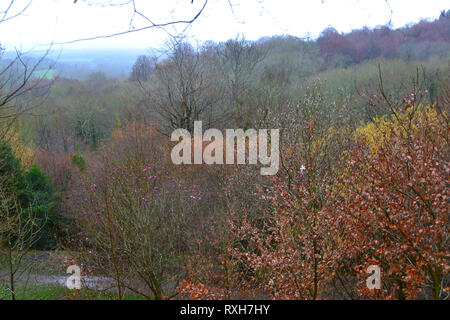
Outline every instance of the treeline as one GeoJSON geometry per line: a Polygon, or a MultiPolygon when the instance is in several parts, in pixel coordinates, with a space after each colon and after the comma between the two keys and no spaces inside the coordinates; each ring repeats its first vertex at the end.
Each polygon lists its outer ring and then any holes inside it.
{"type": "Polygon", "coordinates": [[[347,34],[340,34],[333,28],[326,29],[316,41],[320,49],[320,54],[328,61],[325,66],[347,66],[378,57],[382,57],[390,59],[395,58],[400,58],[407,61],[414,60],[423,60],[433,55],[444,57],[448,57],[450,36],[450,11],[443,12],[438,20],[432,21],[422,21],[416,24],[397,29],[392,29],[388,26],[372,29],[365,28],[360,30],[355,30],[347,34]]]}
{"type": "MultiPolygon", "coordinates": [[[[341,34],[333,28],[325,29],[316,40],[306,40],[292,36],[279,36],[262,38],[254,42],[263,49],[267,51],[267,61],[276,61],[279,69],[286,73],[299,72],[303,77],[332,68],[348,67],[369,60],[377,58],[393,59],[398,58],[406,61],[425,60],[432,56],[447,58],[450,50],[450,11],[440,13],[440,17],[433,21],[424,21],[396,29],[387,26],[383,26],[372,29],[366,28],[355,30],[349,33],[341,34]]],[[[212,47],[221,45],[209,42],[205,45],[212,47]]]]}

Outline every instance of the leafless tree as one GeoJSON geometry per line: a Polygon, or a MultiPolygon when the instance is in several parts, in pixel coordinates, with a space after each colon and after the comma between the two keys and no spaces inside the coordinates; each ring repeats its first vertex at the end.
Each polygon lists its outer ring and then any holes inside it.
{"type": "Polygon", "coordinates": [[[143,55],[139,56],[132,68],[132,71],[130,77],[130,81],[141,81],[145,82],[149,80],[151,73],[152,73],[156,63],[156,58],[143,55]]]}
{"type": "Polygon", "coordinates": [[[194,49],[192,46],[182,39],[172,39],[168,45],[168,58],[157,64],[154,70],[153,79],[148,83],[138,81],[146,96],[146,102],[148,106],[162,122],[164,127],[163,134],[178,128],[182,128],[192,132],[195,120],[202,120],[205,127],[210,126],[220,120],[223,115],[222,111],[218,110],[217,104],[220,94],[217,93],[213,75],[209,74],[199,51],[194,49]]]}
{"type": "MultiPolygon", "coordinates": [[[[51,81],[45,81],[44,77],[40,78],[35,78],[35,72],[42,64],[48,55],[50,48],[38,60],[31,63],[24,54],[16,50],[13,58],[9,60],[4,59],[5,48],[0,45],[0,139],[4,138],[7,132],[15,122],[19,116],[30,112],[40,102],[36,101],[45,97],[51,84],[51,81]]],[[[14,0],[5,3],[5,6],[0,5],[0,25],[5,22],[15,18],[22,14],[28,9],[32,2],[31,0],[22,7],[18,6],[14,0]]]]}
{"type": "Polygon", "coordinates": [[[245,108],[243,98],[244,93],[248,90],[253,74],[257,65],[264,60],[268,51],[260,47],[257,43],[248,41],[242,36],[233,40],[229,40],[219,46],[217,54],[220,58],[220,65],[222,68],[222,73],[225,77],[225,81],[227,85],[229,102],[237,113],[237,118],[241,118],[245,108]]]}

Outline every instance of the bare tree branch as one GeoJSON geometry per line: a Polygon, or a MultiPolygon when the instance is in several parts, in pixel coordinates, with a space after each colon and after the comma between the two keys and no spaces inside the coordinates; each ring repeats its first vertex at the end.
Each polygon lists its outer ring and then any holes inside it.
{"type": "MultiPolygon", "coordinates": [[[[53,81],[43,81],[46,74],[39,78],[34,79],[37,70],[42,64],[47,57],[52,47],[51,44],[46,52],[36,61],[32,64],[25,60],[24,55],[15,48],[15,57],[8,61],[2,59],[6,48],[0,48],[0,139],[4,138],[6,134],[13,125],[19,116],[29,113],[33,108],[40,104],[35,100],[46,96],[53,81]]],[[[0,24],[17,17],[24,13],[30,7],[32,0],[28,1],[24,7],[18,7],[16,1],[12,0],[0,11],[0,24]]]]}
{"type": "Polygon", "coordinates": [[[83,1],[91,5],[108,6],[120,6],[131,5],[133,9],[132,16],[129,23],[129,29],[119,32],[109,34],[90,37],[54,43],[58,45],[69,44],[86,41],[109,38],[127,34],[134,33],[155,28],[158,28],[163,30],[170,35],[171,35],[168,31],[163,28],[174,25],[182,25],[184,24],[188,26],[192,24],[203,12],[209,0],[204,0],[203,5],[192,18],[188,19],[171,21],[167,22],[159,23],[155,22],[146,15],[139,11],[134,0],[124,2],[116,3],[112,0],[99,3],[94,3],[90,1],[83,1]],[[149,25],[143,27],[137,28],[133,28],[132,24],[136,16],[143,18],[149,25]]]}
{"type": "Polygon", "coordinates": [[[0,11],[0,15],[2,15],[2,18],[0,19],[0,23],[10,20],[19,16],[25,12],[30,6],[32,2],[32,0],[29,1],[20,11],[13,15],[8,17],[8,15],[14,4],[15,0],[11,0],[7,7],[4,11],[0,11]]]}

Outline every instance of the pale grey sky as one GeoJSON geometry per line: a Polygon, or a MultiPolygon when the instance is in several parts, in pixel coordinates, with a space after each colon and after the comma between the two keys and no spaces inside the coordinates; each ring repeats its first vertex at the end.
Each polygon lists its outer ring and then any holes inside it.
{"type": "MultiPolygon", "coordinates": [[[[196,22],[189,28],[188,33],[193,39],[221,41],[234,37],[240,33],[251,39],[278,34],[289,34],[302,37],[309,35],[316,37],[325,27],[332,26],[342,33],[365,26],[372,27],[387,23],[391,16],[389,7],[385,0],[232,0],[209,0],[205,10],[196,22]]],[[[51,42],[63,42],[81,38],[109,34],[128,30],[133,11],[130,5],[119,7],[102,7],[89,5],[81,0],[74,4],[73,0],[34,0],[26,13],[17,18],[0,24],[0,43],[10,49],[14,47],[24,50],[51,42]]],[[[388,0],[393,13],[392,22],[394,27],[399,27],[411,22],[438,17],[441,10],[449,9],[449,0],[388,0]]],[[[175,19],[190,19],[203,4],[204,0],[195,0],[193,5],[190,0],[136,0],[137,8],[155,22],[165,22],[175,19]]],[[[144,31],[111,38],[64,45],[64,48],[132,48],[140,49],[160,46],[168,36],[163,30],[151,29],[144,31]]],[[[136,28],[144,26],[147,22],[137,16],[132,26],[136,28]]],[[[30,0],[15,0],[17,9],[30,0]]],[[[90,2],[118,2],[127,0],[90,0],[90,2]]],[[[9,1],[0,0],[0,12],[9,1]]],[[[167,31],[175,33],[174,26],[167,31]]],[[[178,31],[183,30],[184,26],[178,26],[178,31]]]]}

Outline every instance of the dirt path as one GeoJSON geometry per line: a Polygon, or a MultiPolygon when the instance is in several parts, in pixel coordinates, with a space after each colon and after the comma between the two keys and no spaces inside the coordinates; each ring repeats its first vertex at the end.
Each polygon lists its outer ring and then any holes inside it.
{"type": "MultiPolygon", "coordinates": [[[[39,285],[62,286],[66,286],[70,273],[66,276],[53,275],[33,274],[24,274],[16,278],[16,286],[32,286],[39,285]]],[[[110,288],[114,286],[114,281],[110,278],[99,276],[81,276],[81,281],[82,287],[86,287],[91,289],[100,290],[105,290],[110,288]]],[[[8,277],[5,272],[0,272],[0,281],[7,283],[8,277]]]]}

